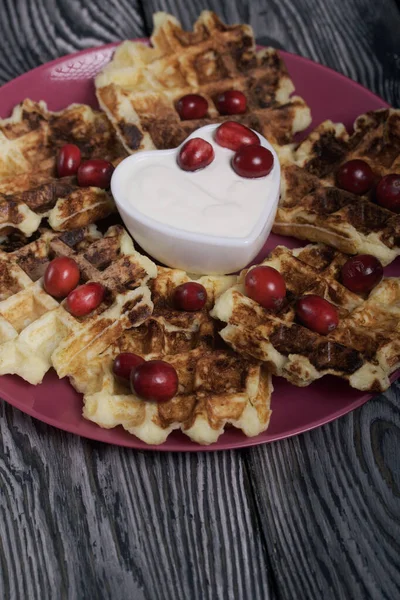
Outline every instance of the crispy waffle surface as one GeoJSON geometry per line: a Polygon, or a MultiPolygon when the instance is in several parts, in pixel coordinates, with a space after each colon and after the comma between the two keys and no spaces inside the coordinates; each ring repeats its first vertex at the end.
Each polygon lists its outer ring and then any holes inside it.
{"type": "Polygon", "coordinates": [[[172,308],[170,300],[173,289],[182,283],[190,281],[190,277],[183,271],[159,267],[157,278],[151,282],[152,297],[154,304],[153,314],[139,327],[125,331],[120,338],[91,363],[90,378],[83,370],[74,374],[73,383],[77,389],[84,392],[84,417],[107,429],[121,425],[129,432],[149,444],[162,444],[173,430],[179,429],[197,443],[210,444],[216,441],[228,424],[242,430],[248,436],[255,436],[267,429],[271,415],[270,406],[272,387],[270,372],[256,359],[242,357],[224,344],[217,334],[217,323],[209,315],[209,310],[217,297],[233,284],[235,277],[203,277],[196,279],[206,287],[208,300],[204,310],[197,312],[178,311],[172,308]],[[177,395],[166,403],[145,402],[131,393],[128,386],[116,379],[112,372],[113,359],[121,352],[133,352],[147,359],[162,359],[175,366],[179,379],[179,387],[177,395]]]}
{"type": "Polygon", "coordinates": [[[151,38],[152,48],[143,43],[126,41],[118,47],[111,62],[96,79],[97,96],[101,106],[115,126],[122,142],[128,152],[146,149],[164,149],[176,147],[198,127],[227,120],[237,120],[258,131],[275,144],[286,144],[290,142],[294,133],[304,130],[311,123],[310,110],[302,98],[291,95],[294,87],[283,62],[273,47],[256,51],[253,29],[247,25],[228,26],[222,23],[214,13],[204,10],[195,24],[192,32],[186,32],[173,16],[161,12],[154,15],[154,30],[151,38]],[[176,109],[176,103],[183,96],[190,93],[199,93],[207,99],[209,107],[208,114],[200,120],[181,120],[176,109]],[[230,116],[220,116],[214,101],[218,94],[231,89],[242,90],[246,96],[248,105],[245,114],[230,116]]]}
{"type": "Polygon", "coordinates": [[[43,101],[35,102],[28,99],[15,107],[11,116],[0,121],[0,236],[18,230],[28,237],[37,231],[46,218],[49,226],[56,231],[65,231],[86,226],[108,216],[116,210],[110,192],[94,187],[79,187],[75,177],[56,178],[56,159],[59,149],[66,143],[76,144],[81,150],[83,160],[94,158],[102,158],[117,164],[126,154],[105,114],[93,110],[87,105],[73,104],[59,112],[50,112],[43,101]]]}
{"type": "Polygon", "coordinates": [[[385,265],[393,261],[400,253],[400,215],[378,205],[374,200],[372,192],[369,196],[358,196],[335,187],[335,174],[340,164],[353,159],[362,159],[369,164],[378,177],[391,173],[400,174],[400,110],[384,109],[360,115],[355,122],[353,135],[349,135],[343,125],[325,121],[297,147],[290,145],[281,149],[282,177],[281,198],[273,230],[277,234],[288,235],[314,242],[326,243],[348,254],[366,253],[373,254],[385,265]]]}
{"type": "Polygon", "coordinates": [[[156,276],[157,268],[152,261],[136,252],[131,239],[121,226],[111,226],[103,236],[93,224],[85,228],[59,234],[49,229],[37,232],[37,239],[28,243],[20,234],[12,235],[1,245],[0,256],[0,374],[17,374],[32,384],[39,384],[51,366],[55,368],[60,378],[72,370],[76,364],[83,364],[89,368],[92,360],[119,337],[125,329],[139,326],[151,313],[153,308],[148,281],[156,276]],[[43,287],[43,275],[49,261],[57,256],[67,256],[73,258],[79,266],[82,282],[93,281],[103,284],[106,291],[102,304],[87,317],[74,317],[65,309],[65,301],[59,301],[47,294],[43,287]]]}
{"type": "Polygon", "coordinates": [[[348,257],[335,249],[321,244],[316,244],[293,250],[280,246],[276,247],[262,264],[273,267],[282,273],[286,281],[287,293],[285,302],[277,313],[268,311],[245,295],[244,280],[247,270],[242,272],[236,285],[225,292],[217,301],[211,314],[227,324],[219,333],[226,342],[243,356],[263,361],[274,374],[281,376],[297,386],[306,386],[325,375],[330,374],[346,379],[356,389],[377,392],[387,389],[390,384],[389,375],[400,367],[400,278],[384,278],[366,297],[351,292],[340,283],[340,269],[348,257]],[[294,306],[297,298],[305,294],[317,294],[337,306],[340,318],[338,327],[326,336],[319,335],[296,322],[294,306]]]}

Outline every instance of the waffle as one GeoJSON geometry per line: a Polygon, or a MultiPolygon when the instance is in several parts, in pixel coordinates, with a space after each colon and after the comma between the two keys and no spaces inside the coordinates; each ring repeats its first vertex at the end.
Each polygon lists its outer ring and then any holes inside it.
{"type": "Polygon", "coordinates": [[[287,287],[286,302],[278,312],[271,313],[245,295],[244,282],[246,270],[241,273],[237,284],[219,297],[211,314],[227,324],[219,333],[225,341],[244,357],[251,357],[264,362],[274,374],[282,376],[297,386],[306,386],[328,373],[348,380],[355,389],[381,392],[390,386],[389,375],[400,366],[400,278],[384,278],[367,297],[352,293],[340,283],[340,270],[348,256],[328,246],[317,244],[293,250],[278,246],[262,264],[273,267],[283,274],[287,287]],[[338,327],[326,336],[320,335],[295,322],[294,304],[297,298],[304,294],[318,294],[337,306],[340,318],[338,327]]]}
{"type": "Polygon", "coordinates": [[[40,226],[45,217],[53,230],[62,231],[83,227],[109,215],[116,209],[111,196],[107,191],[95,187],[85,188],[78,187],[76,177],[56,178],[55,167],[58,150],[66,143],[74,143],[80,147],[83,159],[94,158],[103,158],[116,164],[126,154],[116,137],[114,131],[107,118],[103,113],[93,111],[89,106],[74,104],[59,113],[49,112],[45,103],[26,100],[15,107],[11,117],[0,121],[0,236],[17,230],[28,236],[34,233],[40,226]]]}
{"type": "Polygon", "coordinates": [[[366,253],[373,254],[386,266],[400,254],[400,216],[376,204],[373,199],[373,195],[360,197],[335,187],[335,174],[340,164],[357,157],[367,162],[378,176],[393,173],[400,173],[400,110],[385,109],[361,115],[355,122],[353,134],[349,136],[343,125],[336,125],[329,121],[324,122],[296,148],[289,146],[281,150],[282,172],[282,182],[281,199],[273,229],[275,233],[328,244],[348,254],[366,253]]]}
{"type": "Polygon", "coordinates": [[[131,239],[121,226],[113,226],[103,235],[92,225],[87,228],[58,234],[49,229],[38,232],[37,239],[26,244],[26,240],[19,234],[10,237],[2,244],[0,254],[0,374],[17,374],[33,385],[40,383],[49,368],[54,365],[60,378],[77,362],[86,366],[127,328],[139,325],[151,314],[152,306],[147,280],[156,276],[156,266],[148,259],[135,251],[131,239]],[[105,301],[87,317],[74,317],[64,307],[65,302],[59,302],[45,292],[41,279],[48,264],[55,256],[69,256],[74,258],[80,268],[81,282],[93,281],[102,283],[106,289],[105,301]]]}
{"type": "Polygon", "coordinates": [[[215,443],[228,423],[240,429],[248,436],[254,436],[267,429],[270,417],[270,400],[272,389],[270,374],[253,359],[244,359],[217,341],[216,323],[210,317],[208,313],[216,297],[232,284],[234,277],[203,277],[197,280],[207,288],[208,306],[202,311],[191,313],[174,310],[170,305],[169,298],[175,286],[190,280],[183,271],[159,268],[158,278],[151,283],[154,312],[141,326],[127,331],[92,364],[92,371],[88,390],[88,378],[83,372],[74,374],[73,384],[81,391],[85,391],[83,416],[105,428],[121,425],[129,432],[149,444],[162,444],[173,430],[180,429],[194,441],[203,444],[215,443]],[[129,388],[116,380],[112,373],[112,361],[119,352],[133,352],[147,359],[162,359],[175,366],[179,379],[179,392],[172,400],[161,404],[141,400],[130,392],[129,388]]]}
{"type": "Polygon", "coordinates": [[[299,96],[291,96],[294,87],[283,62],[275,50],[269,47],[256,52],[253,30],[247,25],[228,26],[222,23],[213,12],[203,11],[194,26],[193,32],[183,31],[179,22],[172,16],[165,13],[155,13],[154,18],[154,30],[151,38],[152,48],[142,43],[126,41],[118,47],[111,62],[96,79],[97,95],[100,105],[112,122],[126,150],[131,153],[143,149],[163,149],[176,147],[198,127],[227,120],[237,120],[258,131],[277,145],[291,142],[293,134],[306,128],[311,121],[309,108],[299,96]],[[247,98],[248,108],[245,114],[233,116],[220,116],[213,99],[220,93],[231,89],[242,90],[247,98]],[[209,110],[205,118],[194,120],[181,120],[176,109],[176,102],[187,93],[199,93],[208,100],[209,110]]]}

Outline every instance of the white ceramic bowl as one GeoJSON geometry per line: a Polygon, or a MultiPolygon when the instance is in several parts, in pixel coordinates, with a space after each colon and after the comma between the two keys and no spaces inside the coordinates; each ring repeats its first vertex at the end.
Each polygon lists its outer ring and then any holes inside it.
{"type": "MultiPolygon", "coordinates": [[[[280,184],[280,167],[278,158],[273,148],[263,136],[257,134],[262,145],[270,150],[274,157],[274,166],[269,176],[271,183],[260,215],[256,220],[250,233],[244,237],[227,237],[187,231],[169,225],[157,220],[157,215],[150,217],[137,210],[129,194],[129,188],[132,184],[132,168],[139,159],[144,165],[147,159],[154,159],[154,154],[177,156],[180,147],[169,150],[145,151],[131,155],[122,161],[115,170],[111,182],[111,190],[119,212],[128,230],[134,239],[145,251],[157,260],[168,266],[182,269],[194,274],[225,274],[235,272],[243,268],[252,261],[261,249],[269,236],[274,220],[279,200],[280,184]]],[[[202,133],[212,133],[220,125],[212,124],[198,129],[187,138],[202,137],[202,133]]],[[[245,181],[255,181],[242,178],[245,181]]]]}

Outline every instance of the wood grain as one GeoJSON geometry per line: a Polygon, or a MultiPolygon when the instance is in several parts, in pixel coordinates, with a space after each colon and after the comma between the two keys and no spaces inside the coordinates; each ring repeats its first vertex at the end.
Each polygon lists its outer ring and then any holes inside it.
{"type": "Polygon", "coordinates": [[[353,598],[392,599],[400,596],[400,477],[398,461],[400,450],[400,386],[398,382],[389,392],[370,401],[362,408],[328,426],[277,444],[271,444],[267,451],[261,447],[251,451],[246,463],[251,481],[256,481],[256,503],[268,549],[274,549],[269,555],[277,581],[279,591],[283,598],[322,598],[336,600],[353,598]]]}
{"type": "Polygon", "coordinates": [[[145,36],[147,32],[142,16],[142,8],[138,0],[113,0],[105,2],[98,0],[85,1],[79,0],[2,0],[0,4],[1,25],[0,48],[0,84],[5,82],[37,66],[60,56],[84,49],[119,40],[145,36]]]}
{"type": "MultiPolygon", "coordinates": [[[[49,599],[220,600],[321,600],[392,600],[400,595],[400,410],[400,384],[395,384],[389,392],[334,423],[290,440],[239,452],[190,455],[140,453],[83,440],[37,422],[4,403],[0,404],[0,599],[49,599]]],[[[315,59],[356,79],[395,105],[400,104],[400,11],[394,0],[383,0],[378,4],[360,0],[351,3],[335,0],[203,1],[78,0],[3,0],[0,4],[0,82],[4,82],[37,65],[66,53],[120,39],[150,34],[152,11],[169,9],[189,27],[202,8],[214,8],[227,22],[251,22],[259,39],[315,59]]]]}
{"type": "Polygon", "coordinates": [[[0,407],[1,538],[0,551],[2,598],[125,598],[163,600],[249,598],[260,600],[271,598],[262,535],[259,531],[248,480],[239,453],[185,454],[141,453],[95,443],[66,434],[33,420],[3,403],[0,407]]]}

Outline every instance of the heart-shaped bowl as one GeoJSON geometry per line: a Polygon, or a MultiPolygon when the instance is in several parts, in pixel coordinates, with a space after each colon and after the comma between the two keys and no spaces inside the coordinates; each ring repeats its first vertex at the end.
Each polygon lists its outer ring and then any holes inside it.
{"type": "Polygon", "coordinates": [[[270,233],[279,201],[280,177],[280,168],[278,156],[269,142],[259,134],[260,144],[268,149],[273,154],[274,162],[271,172],[265,177],[245,178],[236,174],[231,165],[234,152],[217,144],[214,139],[214,132],[220,125],[212,124],[197,129],[176,149],[144,151],[129,156],[120,163],[114,172],[111,183],[111,188],[117,207],[126,226],[132,236],[145,251],[157,260],[170,267],[182,269],[195,274],[224,274],[236,272],[250,263],[263,247],[270,233]],[[182,147],[189,139],[201,137],[213,145],[215,157],[213,162],[204,169],[192,172],[182,170],[177,163],[177,158],[182,147]]]}

